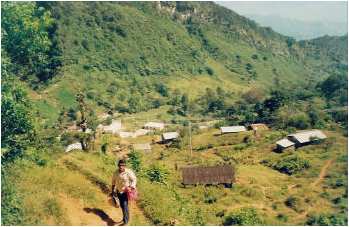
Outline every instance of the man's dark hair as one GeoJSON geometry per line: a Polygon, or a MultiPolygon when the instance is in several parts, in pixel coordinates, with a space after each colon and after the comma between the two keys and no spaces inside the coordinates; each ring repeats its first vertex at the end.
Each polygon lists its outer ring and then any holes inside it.
{"type": "Polygon", "coordinates": [[[118,161],[118,166],[122,165],[126,165],[126,160],[122,159],[118,161]]]}

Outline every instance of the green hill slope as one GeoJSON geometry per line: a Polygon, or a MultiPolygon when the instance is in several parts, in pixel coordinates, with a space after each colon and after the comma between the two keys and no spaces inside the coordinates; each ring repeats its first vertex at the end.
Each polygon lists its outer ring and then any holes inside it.
{"type": "MultiPolygon", "coordinates": [[[[42,5],[51,12],[56,21],[56,35],[58,45],[62,52],[63,67],[49,86],[38,93],[45,94],[46,102],[38,101],[39,106],[45,105],[49,109],[69,108],[73,105],[72,96],[80,89],[90,98],[90,104],[98,111],[126,109],[129,113],[151,109],[168,101],[157,90],[158,84],[163,84],[172,92],[177,88],[183,93],[189,93],[190,98],[202,94],[207,87],[215,88],[218,86],[237,95],[248,87],[271,87],[276,79],[287,84],[298,84],[310,80],[318,81],[328,76],[328,71],[323,70],[328,64],[323,64],[332,54],[327,51],[326,43],[331,43],[330,39],[323,41],[321,46],[308,42],[307,48],[291,39],[266,28],[260,27],[256,23],[225,8],[209,2],[202,3],[194,2],[161,3],[73,2],[67,3],[46,3],[42,5]],[[314,51],[308,46],[317,47],[316,52],[321,56],[314,56],[314,51]],[[130,107],[135,100],[140,100],[135,103],[137,108],[130,107]]],[[[54,115],[50,114],[45,117],[57,117],[58,111],[54,115]]],[[[339,58],[344,58],[340,53],[339,58]]]]}

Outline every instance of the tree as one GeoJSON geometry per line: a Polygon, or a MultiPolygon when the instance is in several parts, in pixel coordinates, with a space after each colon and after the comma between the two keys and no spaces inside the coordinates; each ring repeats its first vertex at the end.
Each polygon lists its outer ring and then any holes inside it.
{"type": "Polygon", "coordinates": [[[42,7],[38,7],[35,2],[3,2],[2,7],[2,18],[1,22],[2,26],[2,42],[12,61],[24,68],[29,73],[37,74],[36,75],[40,81],[45,81],[53,75],[57,67],[61,64],[59,59],[60,53],[56,45],[55,46],[50,38],[49,30],[52,32],[54,21],[49,12],[42,7]]]}
{"type": "Polygon", "coordinates": [[[155,88],[157,92],[161,94],[162,96],[167,97],[168,97],[169,93],[168,95],[168,88],[162,83],[157,83],[156,85],[155,83],[155,88]]]}
{"type": "Polygon", "coordinates": [[[288,99],[286,93],[280,90],[273,90],[271,93],[271,97],[265,100],[263,105],[267,108],[272,112],[273,112],[283,105],[285,104],[288,99]]]}
{"type": "Polygon", "coordinates": [[[253,104],[259,102],[261,102],[263,99],[264,94],[263,93],[261,90],[262,89],[252,88],[241,96],[247,103],[253,104]]]}
{"type": "Polygon", "coordinates": [[[6,64],[3,64],[3,71],[2,93],[1,106],[1,147],[5,148],[2,153],[2,157],[4,162],[11,160],[17,157],[22,155],[24,150],[33,142],[33,137],[35,133],[33,121],[33,117],[31,111],[31,106],[26,94],[11,78],[11,74],[6,70],[6,64]]]}
{"type": "Polygon", "coordinates": [[[189,107],[189,99],[187,94],[183,94],[181,98],[181,111],[183,115],[186,115],[189,107]]]}

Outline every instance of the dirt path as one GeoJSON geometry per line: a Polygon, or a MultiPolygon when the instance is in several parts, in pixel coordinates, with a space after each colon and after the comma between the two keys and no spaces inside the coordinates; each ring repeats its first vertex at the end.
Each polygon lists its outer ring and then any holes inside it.
{"type": "Polygon", "coordinates": [[[320,172],[319,176],[316,181],[313,182],[311,186],[313,187],[320,183],[323,179],[325,176],[327,172],[327,170],[332,163],[333,161],[333,159],[329,159],[331,160],[328,160],[324,166],[322,168],[320,172]]]}
{"type": "MultiPolygon", "coordinates": [[[[70,170],[78,172],[80,174],[94,185],[96,186],[96,196],[101,197],[105,197],[105,203],[101,204],[93,204],[88,206],[80,199],[73,198],[68,195],[64,194],[59,194],[59,200],[61,205],[66,212],[67,216],[67,220],[73,225],[77,225],[82,226],[82,225],[105,226],[112,226],[121,224],[122,216],[122,212],[120,208],[116,208],[110,205],[108,202],[109,187],[100,179],[96,176],[92,174],[87,170],[83,169],[70,160],[62,159],[61,163],[70,170]]],[[[139,225],[149,225],[150,223],[144,215],[142,210],[139,208],[135,202],[129,202],[130,218],[130,224],[135,223],[135,222],[139,225]]]]}

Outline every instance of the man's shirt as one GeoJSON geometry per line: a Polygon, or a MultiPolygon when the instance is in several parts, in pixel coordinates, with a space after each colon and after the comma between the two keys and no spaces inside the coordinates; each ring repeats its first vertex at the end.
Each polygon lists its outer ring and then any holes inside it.
{"type": "Polygon", "coordinates": [[[131,169],[125,168],[125,171],[121,173],[120,173],[118,169],[114,172],[112,180],[112,185],[115,185],[115,189],[120,192],[123,192],[126,187],[131,187],[136,188],[136,184],[137,180],[135,175],[131,169]]]}

